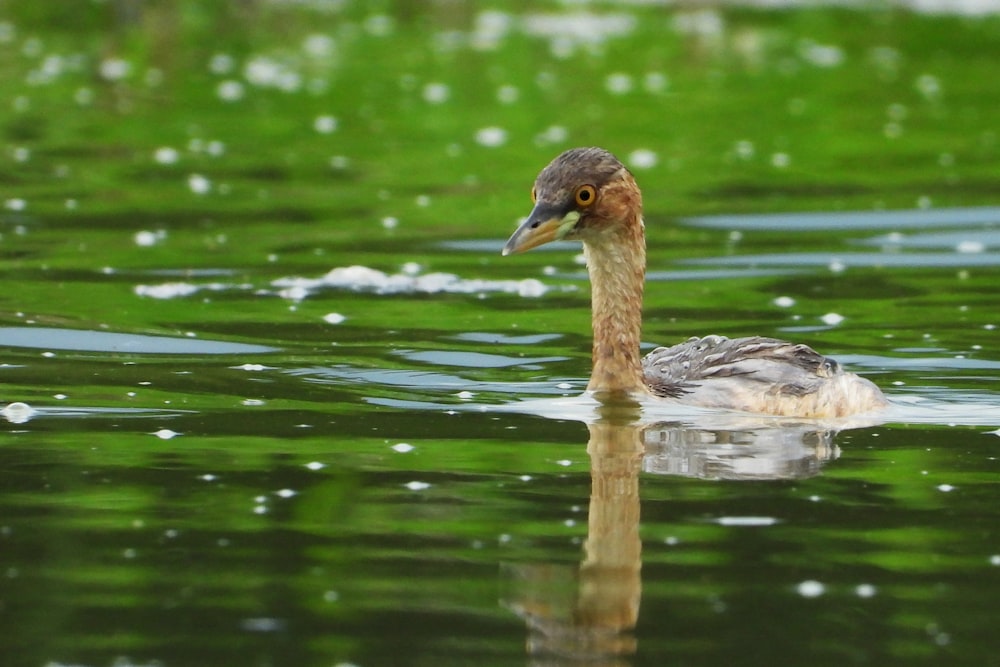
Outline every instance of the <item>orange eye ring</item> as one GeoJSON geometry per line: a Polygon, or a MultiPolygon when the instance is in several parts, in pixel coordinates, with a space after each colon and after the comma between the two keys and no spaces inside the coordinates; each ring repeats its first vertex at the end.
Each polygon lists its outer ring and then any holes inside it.
{"type": "Polygon", "coordinates": [[[533,204],[537,202],[537,192],[535,187],[532,187],[530,195],[533,204]]]}
{"type": "Polygon", "coordinates": [[[575,194],[575,198],[576,204],[580,207],[590,207],[596,200],[596,188],[592,185],[587,184],[578,187],[575,194]]]}

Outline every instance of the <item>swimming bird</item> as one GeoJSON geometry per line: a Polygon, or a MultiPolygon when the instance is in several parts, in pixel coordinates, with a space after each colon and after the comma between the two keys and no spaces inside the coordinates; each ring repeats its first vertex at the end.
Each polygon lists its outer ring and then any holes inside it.
{"type": "Polygon", "coordinates": [[[646,256],[641,192],[632,173],[607,150],[591,147],[566,150],[540,172],[532,189],[533,209],[503,247],[503,255],[523,252],[549,242],[566,239],[582,241],[592,288],[593,366],[587,390],[601,400],[656,398],[698,406],[803,418],[840,417],[879,410],[888,405],[882,393],[871,381],[844,370],[837,362],[804,345],[767,337],[730,338],[714,335],[695,337],[672,347],[659,347],[640,359],[640,339],[646,256]]]}

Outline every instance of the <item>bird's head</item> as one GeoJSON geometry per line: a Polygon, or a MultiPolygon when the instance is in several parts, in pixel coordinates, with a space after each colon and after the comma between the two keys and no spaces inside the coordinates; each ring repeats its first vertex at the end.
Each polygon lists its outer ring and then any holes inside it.
{"type": "Polygon", "coordinates": [[[562,153],[540,172],[532,189],[533,208],[529,216],[517,229],[503,248],[503,255],[522,252],[553,241],[578,239],[587,242],[597,242],[606,233],[619,231],[625,227],[638,225],[641,234],[641,194],[630,172],[612,153],[599,148],[575,148],[562,153]]]}

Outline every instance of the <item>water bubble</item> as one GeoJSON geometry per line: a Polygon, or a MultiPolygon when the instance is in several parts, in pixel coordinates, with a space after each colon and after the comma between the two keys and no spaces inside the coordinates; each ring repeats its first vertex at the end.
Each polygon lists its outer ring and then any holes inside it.
{"type": "Polygon", "coordinates": [[[222,75],[231,72],[235,66],[235,60],[230,54],[219,53],[213,55],[209,61],[209,69],[213,74],[222,75]]]}
{"type": "Polygon", "coordinates": [[[876,592],[876,587],[871,584],[859,584],[855,589],[855,593],[858,597],[865,598],[870,598],[875,596],[876,592]]]}
{"type": "Polygon", "coordinates": [[[773,167],[781,169],[786,168],[790,165],[791,159],[787,153],[782,152],[778,152],[771,155],[771,163],[773,167]]]}
{"type": "Polygon", "coordinates": [[[234,80],[224,80],[219,83],[216,88],[216,93],[217,97],[226,102],[234,102],[243,98],[245,94],[245,88],[241,82],[234,80]]]}
{"type": "Polygon", "coordinates": [[[99,63],[99,73],[102,78],[109,81],[119,81],[129,76],[131,72],[131,64],[126,60],[119,58],[108,58],[99,63]]]}
{"type": "Polygon", "coordinates": [[[495,126],[490,126],[479,129],[476,133],[475,138],[476,143],[486,147],[497,147],[503,145],[507,139],[507,131],[502,128],[495,126]]]}
{"type": "Polygon", "coordinates": [[[734,152],[739,159],[746,160],[751,159],[755,153],[755,148],[753,142],[748,140],[738,140],[734,146],[734,152]]]}
{"type": "Polygon", "coordinates": [[[151,434],[158,438],[164,440],[169,440],[181,434],[168,429],[161,429],[151,434]]]}
{"type": "Polygon", "coordinates": [[[21,198],[11,198],[4,201],[4,208],[11,211],[24,211],[27,207],[27,203],[25,199],[21,198]]]}
{"type": "Polygon", "coordinates": [[[840,324],[846,319],[842,315],[832,312],[825,314],[820,318],[823,323],[829,326],[835,326],[840,324]]]}
{"type": "Polygon", "coordinates": [[[813,580],[807,580],[798,584],[796,588],[798,593],[803,597],[810,598],[814,598],[823,595],[825,591],[825,587],[821,582],[813,580]]]}
{"type": "Polygon", "coordinates": [[[656,166],[658,162],[658,155],[653,151],[649,149],[636,149],[628,155],[627,160],[630,166],[635,169],[648,169],[656,166]]]}
{"type": "Polygon", "coordinates": [[[335,312],[331,312],[323,316],[323,321],[329,324],[334,324],[334,325],[343,323],[347,319],[344,315],[335,312]]]}
{"type": "Polygon", "coordinates": [[[391,446],[391,449],[399,453],[408,453],[414,451],[415,447],[408,443],[402,442],[391,446]]]}
{"type": "Polygon", "coordinates": [[[27,422],[35,415],[35,411],[29,404],[22,402],[12,402],[5,406],[0,413],[8,422],[15,424],[22,424],[27,422]]]}
{"type": "Polygon", "coordinates": [[[307,36],[303,42],[303,50],[309,55],[315,58],[330,58],[334,53],[336,44],[333,38],[324,34],[315,33],[307,36]]]}
{"type": "Polygon", "coordinates": [[[622,95],[630,92],[633,88],[633,80],[632,76],[626,73],[617,72],[608,75],[605,81],[605,87],[611,94],[618,95],[622,95]]]}
{"type": "Polygon", "coordinates": [[[918,92],[928,100],[936,100],[941,94],[941,85],[939,80],[936,76],[929,74],[922,74],[916,79],[915,86],[918,92]]]}
{"type": "Polygon", "coordinates": [[[773,301],[774,305],[783,308],[788,308],[794,306],[796,302],[794,298],[787,296],[778,296],[773,301]]]}
{"type": "Polygon", "coordinates": [[[431,82],[424,85],[422,92],[422,98],[427,102],[431,104],[441,104],[448,100],[450,96],[450,88],[447,84],[439,82],[431,82]]]}
{"type": "Polygon", "coordinates": [[[200,195],[207,194],[211,189],[212,185],[210,180],[205,176],[198,174],[193,174],[188,177],[188,188],[195,194],[200,195]]]}
{"type": "Polygon", "coordinates": [[[338,126],[338,122],[335,117],[328,115],[320,115],[314,121],[313,126],[316,131],[322,134],[328,134],[334,132],[338,126]]]}
{"type": "Polygon", "coordinates": [[[364,28],[370,34],[377,37],[384,37],[389,35],[393,32],[395,25],[393,17],[387,14],[374,14],[367,17],[364,22],[364,28]]]}
{"type": "Polygon", "coordinates": [[[659,93],[667,89],[669,85],[669,78],[661,72],[647,72],[643,78],[643,86],[646,91],[652,93],[659,93]]]}
{"type": "Polygon", "coordinates": [[[415,491],[420,491],[425,490],[431,487],[430,483],[419,481],[411,481],[404,485],[408,490],[415,491]]]}
{"type": "Polygon", "coordinates": [[[171,147],[166,146],[155,149],[153,158],[156,163],[165,165],[174,164],[179,160],[180,154],[178,150],[171,147]]]}
{"type": "Polygon", "coordinates": [[[520,93],[519,89],[515,86],[508,84],[500,86],[500,87],[497,91],[497,100],[503,104],[512,104],[518,100],[520,93]]]}

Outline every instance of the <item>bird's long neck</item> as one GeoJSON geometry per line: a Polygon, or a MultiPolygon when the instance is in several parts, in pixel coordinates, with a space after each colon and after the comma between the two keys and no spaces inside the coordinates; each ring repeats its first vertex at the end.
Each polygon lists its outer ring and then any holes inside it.
{"type": "Polygon", "coordinates": [[[599,394],[622,395],[648,392],[641,376],[640,345],[643,293],[645,273],[645,242],[640,209],[628,214],[632,217],[626,224],[616,225],[602,232],[600,238],[584,242],[584,249],[592,287],[593,369],[588,390],[599,394]]]}

